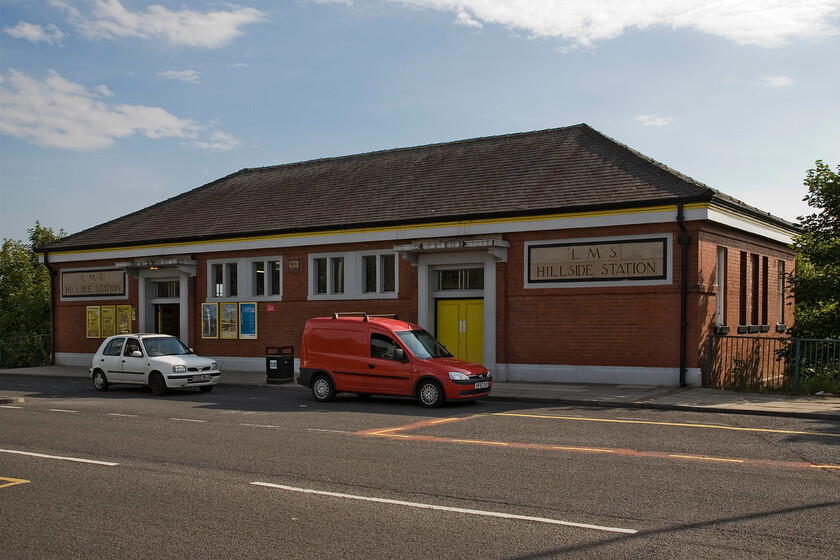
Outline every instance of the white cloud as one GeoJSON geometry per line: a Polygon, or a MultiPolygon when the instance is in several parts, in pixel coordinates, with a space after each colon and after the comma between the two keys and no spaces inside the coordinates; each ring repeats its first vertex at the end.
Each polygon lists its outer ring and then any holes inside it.
{"type": "Polygon", "coordinates": [[[165,138],[177,138],[203,149],[226,150],[234,149],[239,143],[230,135],[187,119],[180,119],[161,108],[136,105],[110,105],[101,101],[100,97],[113,95],[104,85],[89,89],[82,85],[71,82],[54,71],[49,71],[47,79],[40,81],[16,70],[10,70],[7,75],[0,75],[0,132],[41,146],[82,151],[107,148],[118,139],[138,134],[154,139],[165,138]]]}
{"type": "Polygon", "coordinates": [[[793,79],[787,76],[763,76],[760,81],[761,85],[768,87],[778,88],[779,87],[786,87],[791,85],[795,82],[793,79]]]}
{"type": "Polygon", "coordinates": [[[472,21],[485,24],[496,24],[528,32],[535,37],[549,37],[565,39],[580,47],[588,47],[599,41],[615,38],[631,28],[644,29],[663,27],[678,29],[693,29],[727,38],[740,44],[773,47],[783,45],[793,38],[816,39],[838,34],[838,28],[829,21],[840,15],[840,0],[741,0],[737,2],[698,0],[590,0],[584,3],[577,0],[388,0],[394,3],[453,12],[472,21]]]}
{"type": "Polygon", "coordinates": [[[200,76],[198,72],[194,70],[185,70],[181,71],[165,71],[157,75],[171,79],[178,80],[190,83],[199,83],[200,79],[200,76]]]}
{"type": "Polygon", "coordinates": [[[655,116],[653,115],[638,115],[634,118],[641,122],[645,126],[667,126],[673,122],[673,118],[655,116]]]}
{"type": "Polygon", "coordinates": [[[69,22],[83,35],[91,39],[114,39],[126,37],[165,41],[172,45],[205,48],[216,48],[227,44],[242,34],[241,27],[263,21],[266,16],[259,10],[231,5],[228,11],[200,12],[184,8],[174,12],[159,4],[150,5],[145,12],[133,11],[123,6],[120,0],[94,0],[88,13],[83,13],[67,0],[53,0],[53,4],[67,12],[69,22]]]}
{"type": "Polygon", "coordinates": [[[46,26],[46,29],[39,25],[29,23],[21,21],[14,27],[4,27],[4,31],[9,35],[16,38],[27,40],[34,43],[44,42],[50,45],[54,45],[58,44],[67,36],[56,26],[51,24],[46,26]]]}
{"type": "Polygon", "coordinates": [[[482,24],[471,17],[468,13],[464,12],[460,12],[457,16],[455,24],[462,25],[470,27],[483,28],[482,24]]]}

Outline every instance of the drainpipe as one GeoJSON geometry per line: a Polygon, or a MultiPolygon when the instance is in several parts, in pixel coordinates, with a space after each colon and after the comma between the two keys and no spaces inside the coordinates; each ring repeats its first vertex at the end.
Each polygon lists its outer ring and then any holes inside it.
{"type": "Polygon", "coordinates": [[[48,271],[49,277],[50,309],[50,365],[55,365],[55,309],[54,286],[54,271],[50,265],[48,252],[44,250],[44,264],[48,271]]]}
{"type": "Polygon", "coordinates": [[[684,212],[683,203],[678,203],[677,216],[677,220],[680,230],[680,234],[678,239],[681,249],[681,291],[680,295],[681,299],[680,322],[680,387],[686,387],[686,355],[687,325],[687,295],[688,287],[687,278],[688,270],[687,253],[690,242],[690,238],[686,231],[684,223],[684,212]]]}

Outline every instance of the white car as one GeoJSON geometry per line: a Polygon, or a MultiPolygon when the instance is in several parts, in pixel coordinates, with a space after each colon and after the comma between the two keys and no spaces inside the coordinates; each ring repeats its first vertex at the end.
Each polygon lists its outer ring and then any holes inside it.
{"type": "Polygon", "coordinates": [[[197,387],[203,392],[210,392],[220,379],[220,372],[217,363],[211,359],[197,356],[177,338],[169,335],[155,334],[129,334],[112,336],[104,340],[93,358],[90,370],[94,386],[99,391],[106,391],[110,384],[117,383],[148,385],[155,395],[163,395],[171,388],[197,387]]]}

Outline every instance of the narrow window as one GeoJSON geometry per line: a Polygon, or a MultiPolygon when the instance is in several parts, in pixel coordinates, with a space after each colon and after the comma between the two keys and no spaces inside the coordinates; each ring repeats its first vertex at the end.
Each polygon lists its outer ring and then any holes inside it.
{"type": "Polygon", "coordinates": [[[377,292],[377,255],[367,255],[363,257],[364,285],[364,293],[373,293],[377,292]]]}
{"type": "Polygon", "coordinates": [[[344,257],[334,257],[330,259],[330,263],[332,275],[332,293],[344,293],[344,257]]]}
{"type": "Polygon", "coordinates": [[[747,273],[748,263],[747,253],[743,251],[740,254],[740,270],[739,301],[739,325],[747,325],[747,305],[748,277],[747,273]]]}
{"type": "Polygon", "coordinates": [[[785,284],[786,280],[785,269],[785,262],[779,259],[778,264],[777,300],[777,322],[780,324],[785,324],[785,284]]]}
{"type": "Polygon", "coordinates": [[[396,292],[396,270],[395,266],[396,262],[394,254],[382,255],[382,269],[383,281],[382,292],[396,292]]]}
{"type": "Polygon", "coordinates": [[[716,325],[726,325],[726,306],[727,284],[726,278],[727,272],[727,249],[724,247],[717,247],[717,260],[716,279],[717,287],[716,310],[716,325]]]}
{"type": "Polygon", "coordinates": [[[267,263],[270,276],[270,294],[275,296],[280,295],[281,283],[281,261],[272,261],[267,263]]]}
{"type": "Polygon", "coordinates": [[[762,268],[761,272],[762,276],[761,281],[761,325],[768,325],[768,302],[769,266],[769,258],[765,256],[766,257],[762,257],[762,268]]]}
{"type": "Polygon", "coordinates": [[[751,325],[759,325],[759,289],[760,285],[759,274],[759,256],[756,254],[750,254],[751,276],[751,313],[750,315],[751,325]]]}
{"type": "Polygon", "coordinates": [[[266,276],[265,271],[265,263],[262,261],[257,261],[252,263],[253,269],[254,295],[257,296],[261,296],[265,295],[265,280],[266,276]]]}
{"type": "Polygon", "coordinates": [[[214,284],[214,297],[224,297],[224,286],[223,265],[219,264],[213,264],[212,267],[212,272],[214,284]]]}
{"type": "Polygon", "coordinates": [[[315,293],[320,294],[327,294],[327,258],[317,258],[312,260],[315,268],[314,279],[315,277],[315,293]]]}
{"type": "Polygon", "coordinates": [[[228,276],[228,290],[226,295],[233,296],[238,295],[237,272],[237,263],[229,263],[226,264],[228,276]]]}

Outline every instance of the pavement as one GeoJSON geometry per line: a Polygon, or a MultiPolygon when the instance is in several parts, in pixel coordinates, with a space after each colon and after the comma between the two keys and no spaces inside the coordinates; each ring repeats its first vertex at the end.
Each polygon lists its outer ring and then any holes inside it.
{"type": "MultiPolygon", "coordinates": [[[[563,405],[638,408],[794,417],[840,421],[840,395],[804,396],[763,393],[749,393],[706,388],[641,385],[505,382],[494,382],[493,389],[486,399],[498,401],[563,405]]],[[[293,381],[268,383],[265,373],[223,371],[220,385],[263,386],[282,391],[309,391],[293,381]]],[[[45,366],[32,368],[2,369],[0,375],[24,375],[60,378],[88,378],[90,374],[86,367],[70,366],[45,366]]],[[[0,404],[23,401],[23,397],[5,396],[0,389],[0,404]]]]}

